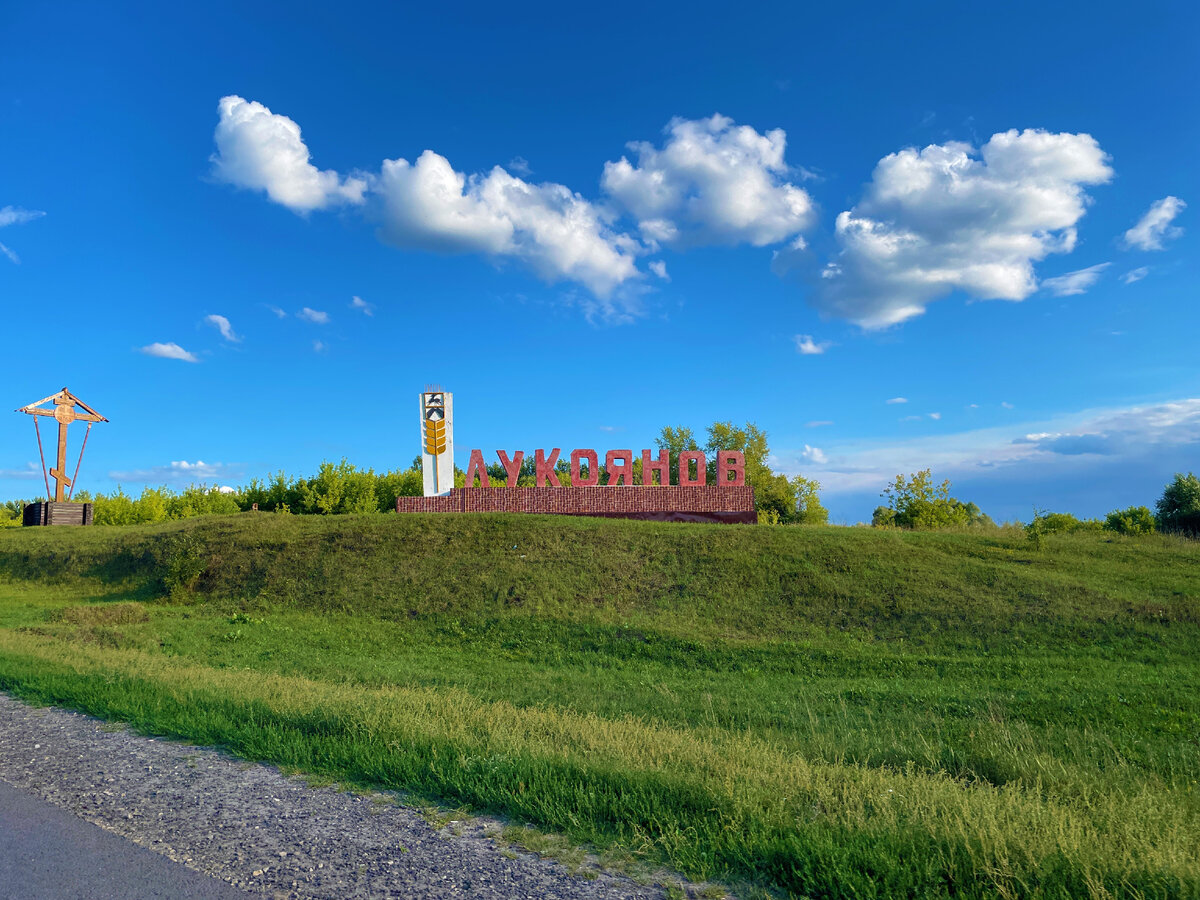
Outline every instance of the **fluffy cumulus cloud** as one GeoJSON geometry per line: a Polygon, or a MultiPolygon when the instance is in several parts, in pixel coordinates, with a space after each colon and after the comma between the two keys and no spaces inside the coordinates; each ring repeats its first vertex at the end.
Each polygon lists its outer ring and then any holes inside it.
{"type": "Polygon", "coordinates": [[[356,310],[369,317],[373,316],[374,312],[374,305],[364,300],[360,297],[358,295],[353,296],[350,304],[350,308],[356,310]]]}
{"type": "Polygon", "coordinates": [[[634,259],[643,250],[637,241],[614,230],[603,210],[561,184],[531,184],[496,166],[488,174],[468,176],[455,170],[446,158],[428,149],[411,164],[405,159],[384,160],[380,176],[373,186],[383,204],[382,238],[395,245],[445,252],[473,252],[496,258],[518,258],[546,281],[570,280],[583,285],[598,297],[609,298],[620,285],[640,276],[634,259]]]}
{"type": "Polygon", "coordinates": [[[1098,281],[1105,269],[1109,267],[1110,263],[1104,263],[1078,270],[1059,276],[1043,280],[1041,287],[1055,296],[1069,296],[1083,294],[1098,281]]]}
{"type": "Polygon", "coordinates": [[[665,130],[666,139],[660,149],[645,141],[628,144],[637,162],[624,157],[603,167],[602,186],[615,205],[636,220],[643,238],[651,243],[677,247],[747,244],[759,246],[782,242],[812,224],[814,204],[806,191],[788,182],[789,169],[784,160],[786,133],[780,128],[762,134],[748,126],[739,126],[723,115],[697,120],[673,119],[665,130]]]}
{"type": "Polygon", "coordinates": [[[140,352],[150,356],[193,363],[199,362],[198,356],[186,350],[176,343],[172,342],[156,342],[140,348],[140,352]]]}
{"type": "Polygon", "coordinates": [[[1033,264],[1052,253],[1071,251],[1076,244],[1076,226],[1090,201],[1083,186],[1106,183],[1113,175],[1106,155],[1091,135],[1012,130],[994,135],[977,151],[969,145],[955,142],[892,153],[878,163],[862,200],[836,218],[836,237],[842,250],[824,270],[815,302],[822,311],[876,330],[921,315],[928,304],[958,289],[977,299],[1024,300],[1039,287],[1033,264]]]}
{"type": "Polygon", "coordinates": [[[1165,242],[1176,238],[1182,234],[1182,228],[1170,224],[1186,207],[1186,203],[1175,196],[1168,196],[1155,202],[1136,224],[1124,233],[1124,242],[1126,247],[1144,250],[1163,250],[1165,242]]]}
{"type": "Polygon", "coordinates": [[[218,106],[219,121],[214,135],[217,151],[211,158],[215,175],[228,183],[248,189],[265,191],[270,199],[298,213],[304,213],[344,203],[358,204],[363,202],[366,180],[354,177],[343,178],[333,170],[320,171],[310,161],[310,152],[302,139],[299,124],[286,116],[276,114],[262,104],[232,95],[221,98],[218,106]]]}

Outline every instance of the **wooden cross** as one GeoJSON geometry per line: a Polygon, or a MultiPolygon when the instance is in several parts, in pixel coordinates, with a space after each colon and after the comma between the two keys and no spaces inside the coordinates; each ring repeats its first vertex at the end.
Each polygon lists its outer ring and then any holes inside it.
{"type": "Polygon", "coordinates": [[[49,474],[56,482],[54,502],[64,502],[64,488],[72,485],[72,479],[65,474],[67,435],[68,426],[76,420],[91,423],[109,421],[73,395],[64,387],[62,391],[20,408],[16,411],[36,416],[51,416],[58,422],[57,462],[55,467],[49,469],[49,474]],[[41,408],[43,404],[53,401],[54,409],[41,408]],[[82,413],[76,411],[76,405],[82,409],[82,413]]]}

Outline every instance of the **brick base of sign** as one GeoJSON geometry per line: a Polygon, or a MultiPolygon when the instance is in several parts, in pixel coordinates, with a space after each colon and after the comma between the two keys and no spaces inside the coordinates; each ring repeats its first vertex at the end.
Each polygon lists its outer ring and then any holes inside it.
{"type": "Polygon", "coordinates": [[[701,521],[752,524],[757,522],[752,488],[748,485],[730,486],[699,486],[620,485],[612,486],[516,487],[476,487],[452,489],[449,495],[434,497],[397,497],[396,512],[512,512],[643,519],[666,521],[701,521]]]}
{"type": "Polygon", "coordinates": [[[30,503],[23,509],[23,525],[28,526],[55,525],[91,525],[93,521],[93,503],[51,502],[30,503]]]}

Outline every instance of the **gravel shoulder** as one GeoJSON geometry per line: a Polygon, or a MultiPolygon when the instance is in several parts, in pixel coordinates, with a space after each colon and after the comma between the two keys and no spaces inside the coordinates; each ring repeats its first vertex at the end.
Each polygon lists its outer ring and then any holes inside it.
{"type": "Polygon", "coordinates": [[[32,707],[0,693],[0,780],[170,859],[256,895],[283,898],[540,898],[570,900],[663,898],[664,889],[600,871],[589,878],[574,876],[560,863],[498,844],[487,835],[498,823],[480,818],[439,828],[391,794],[360,795],[332,787],[314,788],[267,765],[250,764],[217,750],[142,736],[72,711],[32,707]]]}

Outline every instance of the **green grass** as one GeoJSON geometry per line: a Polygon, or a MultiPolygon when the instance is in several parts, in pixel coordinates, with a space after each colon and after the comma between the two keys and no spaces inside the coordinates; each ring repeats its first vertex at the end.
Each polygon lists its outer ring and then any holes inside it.
{"type": "Polygon", "coordinates": [[[1031,551],[1020,533],[910,533],[861,529],[720,527],[523,516],[377,516],[316,518],[250,514],[138,528],[8,529],[0,533],[0,688],[40,701],[69,705],[149,731],[216,745],[336,781],[400,789],[448,805],[498,813],[608,855],[673,866],[689,877],[808,897],[1200,897],[1200,544],[1165,537],[1051,536],[1043,553],[1031,551]]]}

